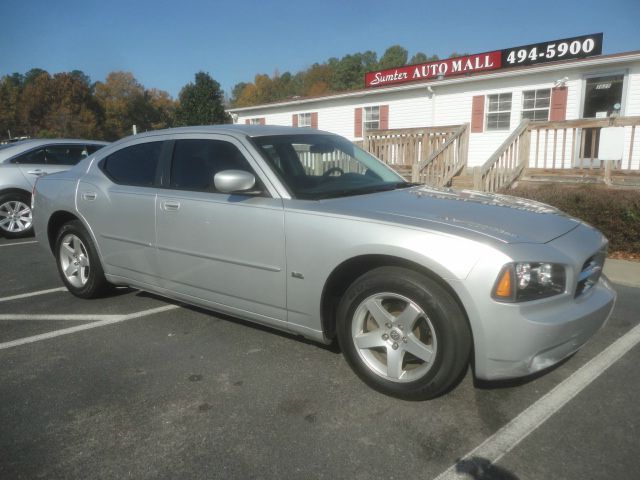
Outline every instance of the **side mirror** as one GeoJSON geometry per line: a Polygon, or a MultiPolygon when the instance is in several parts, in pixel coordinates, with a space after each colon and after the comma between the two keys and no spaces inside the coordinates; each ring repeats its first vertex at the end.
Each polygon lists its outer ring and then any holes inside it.
{"type": "Polygon", "coordinates": [[[224,193],[230,193],[246,191],[253,189],[256,183],[255,176],[247,171],[237,170],[225,170],[215,174],[214,179],[214,184],[217,191],[224,193]]]}

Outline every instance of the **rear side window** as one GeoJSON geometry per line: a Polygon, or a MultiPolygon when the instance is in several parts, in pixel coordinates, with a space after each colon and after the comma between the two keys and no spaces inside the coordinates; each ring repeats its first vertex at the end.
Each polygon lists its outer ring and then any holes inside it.
{"type": "Polygon", "coordinates": [[[230,169],[247,171],[253,173],[252,169],[238,148],[229,142],[217,140],[189,140],[176,140],[170,175],[170,187],[178,189],[204,191],[215,191],[213,180],[215,174],[221,171],[230,169]]]}
{"type": "Polygon", "coordinates": [[[90,155],[94,153],[98,150],[104,147],[106,145],[96,144],[91,144],[86,146],[89,155],[90,155]]]}
{"type": "Polygon", "coordinates": [[[46,164],[45,155],[45,148],[40,148],[25,153],[11,160],[11,163],[18,164],[46,164]]]}
{"type": "Polygon", "coordinates": [[[101,168],[115,183],[127,185],[144,186],[153,186],[155,182],[156,173],[162,149],[163,142],[150,142],[139,144],[121,149],[105,158],[101,164],[101,168]]]}
{"type": "Polygon", "coordinates": [[[86,157],[92,154],[104,146],[102,145],[89,144],[91,145],[74,144],[76,145],[52,145],[27,152],[11,160],[11,163],[18,164],[39,164],[60,165],[73,166],[86,157]]]}
{"type": "Polygon", "coordinates": [[[55,146],[50,146],[45,149],[46,161],[47,164],[56,165],[66,165],[71,166],[76,164],[81,160],[90,154],[89,153],[86,146],[82,145],[71,145],[67,146],[63,145],[57,145],[55,146]]]}

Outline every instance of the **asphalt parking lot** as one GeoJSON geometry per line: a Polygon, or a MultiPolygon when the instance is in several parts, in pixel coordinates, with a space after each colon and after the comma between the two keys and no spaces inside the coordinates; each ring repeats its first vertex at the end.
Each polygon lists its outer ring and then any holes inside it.
{"type": "Polygon", "coordinates": [[[175,304],[142,292],[123,288],[109,298],[88,301],[74,298],[61,286],[52,257],[32,240],[0,240],[0,479],[62,478],[131,479],[221,478],[478,479],[583,479],[640,478],[640,351],[640,289],[617,285],[618,302],[610,322],[577,354],[544,375],[526,381],[475,385],[470,372],[453,392],[430,402],[405,402],[380,395],[359,382],[335,348],[328,348],[237,320],[175,304]]]}

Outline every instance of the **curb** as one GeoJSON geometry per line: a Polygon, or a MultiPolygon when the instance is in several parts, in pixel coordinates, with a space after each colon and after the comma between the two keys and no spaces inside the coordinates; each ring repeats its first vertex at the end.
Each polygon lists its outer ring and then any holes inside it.
{"type": "Polygon", "coordinates": [[[604,267],[604,273],[612,283],[614,283],[625,286],[640,288],[640,262],[635,262],[631,261],[607,258],[604,267]]]}

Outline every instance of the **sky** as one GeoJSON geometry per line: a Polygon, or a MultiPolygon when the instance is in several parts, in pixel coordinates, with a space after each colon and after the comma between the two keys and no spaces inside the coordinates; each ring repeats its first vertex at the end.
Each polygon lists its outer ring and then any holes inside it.
{"type": "Polygon", "coordinates": [[[293,73],[335,57],[373,49],[380,57],[389,46],[398,44],[409,50],[409,57],[419,51],[446,57],[453,52],[477,53],[593,33],[604,32],[603,54],[640,50],[640,0],[553,0],[520,1],[484,0],[469,1],[395,0],[382,2],[374,0],[325,0],[217,1],[113,0],[96,2],[91,0],[4,0],[0,20],[0,76],[39,67],[52,73],[81,69],[94,81],[103,81],[110,71],[130,71],[145,87],[166,90],[176,99],[182,86],[194,81],[195,72],[207,71],[229,95],[234,85],[240,82],[251,82],[256,74],[293,73]]]}

